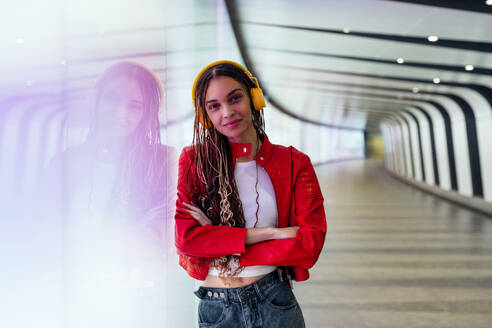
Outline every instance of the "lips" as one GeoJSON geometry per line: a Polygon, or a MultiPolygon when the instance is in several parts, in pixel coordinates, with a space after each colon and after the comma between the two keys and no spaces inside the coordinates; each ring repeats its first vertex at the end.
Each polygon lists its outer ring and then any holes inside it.
{"type": "Polygon", "coordinates": [[[242,119],[239,119],[232,121],[225,124],[223,125],[228,128],[233,128],[237,126],[241,120],[242,119]]]}

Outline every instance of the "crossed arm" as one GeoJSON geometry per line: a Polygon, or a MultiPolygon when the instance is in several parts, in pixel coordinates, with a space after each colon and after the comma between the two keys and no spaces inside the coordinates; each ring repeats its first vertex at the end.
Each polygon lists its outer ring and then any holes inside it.
{"type": "MultiPolygon", "coordinates": [[[[246,245],[250,245],[258,243],[264,241],[269,240],[280,239],[295,238],[297,231],[300,227],[294,226],[295,227],[277,228],[272,227],[252,228],[247,228],[245,243],[246,245]]],[[[211,220],[197,207],[185,202],[183,203],[187,208],[188,213],[202,225],[200,226],[212,225],[211,220]]]]}

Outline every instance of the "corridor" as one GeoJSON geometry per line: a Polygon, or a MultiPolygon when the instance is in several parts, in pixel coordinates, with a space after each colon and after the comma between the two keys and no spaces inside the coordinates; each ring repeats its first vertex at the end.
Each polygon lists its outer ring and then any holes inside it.
{"type": "Polygon", "coordinates": [[[492,322],[492,220],[483,215],[462,208],[412,188],[391,177],[378,160],[344,162],[320,166],[317,170],[325,199],[328,228],[325,246],[309,280],[295,285],[294,290],[299,299],[308,327],[490,327],[492,322]]]}

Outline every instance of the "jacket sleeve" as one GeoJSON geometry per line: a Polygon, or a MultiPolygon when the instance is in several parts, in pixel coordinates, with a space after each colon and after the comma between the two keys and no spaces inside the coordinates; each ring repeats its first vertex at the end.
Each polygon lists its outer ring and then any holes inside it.
{"type": "Polygon", "coordinates": [[[175,245],[179,254],[197,257],[218,257],[245,252],[245,244],[247,229],[235,227],[207,225],[203,226],[197,221],[187,212],[183,202],[191,203],[191,196],[187,185],[188,183],[187,174],[195,174],[193,169],[190,169],[191,163],[190,148],[185,148],[180,155],[178,169],[178,177],[177,194],[175,218],[175,245]]]}
{"type": "Polygon", "coordinates": [[[314,169],[308,156],[294,149],[293,150],[293,177],[294,182],[292,196],[292,200],[293,206],[291,210],[290,222],[290,226],[300,226],[295,238],[272,240],[255,244],[248,246],[245,253],[241,255],[240,262],[241,266],[262,265],[289,266],[298,266],[307,269],[311,268],[317,260],[322,249],[324,243],[326,232],[326,220],[323,203],[324,201],[314,169]]]}

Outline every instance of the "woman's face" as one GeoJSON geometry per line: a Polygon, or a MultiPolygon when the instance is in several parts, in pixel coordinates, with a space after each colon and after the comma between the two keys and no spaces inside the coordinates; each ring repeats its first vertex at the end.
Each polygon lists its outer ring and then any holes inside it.
{"type": "Polygon", "coordinates": [[[224,76],[220,76],[211,80],[206,93],[205,102],[205,109],[213,125],[221,134],[225,136],[233,143],[251,142],[256,133],[252,123],[252,112],[250,102],[249,94],[244,86],[233,78],[224,76]]]}
{"type": "Polygon", "coordinates": [[[97,123],[99,132],[104,134],[108,137],[125,137],[134,132],[143,118],[145,109],[144,110],[143,96],[139,85],[137,81],[122,77],[113,80],[105,85],[100,92],[99,102],[96,114],[97,123]]]}

